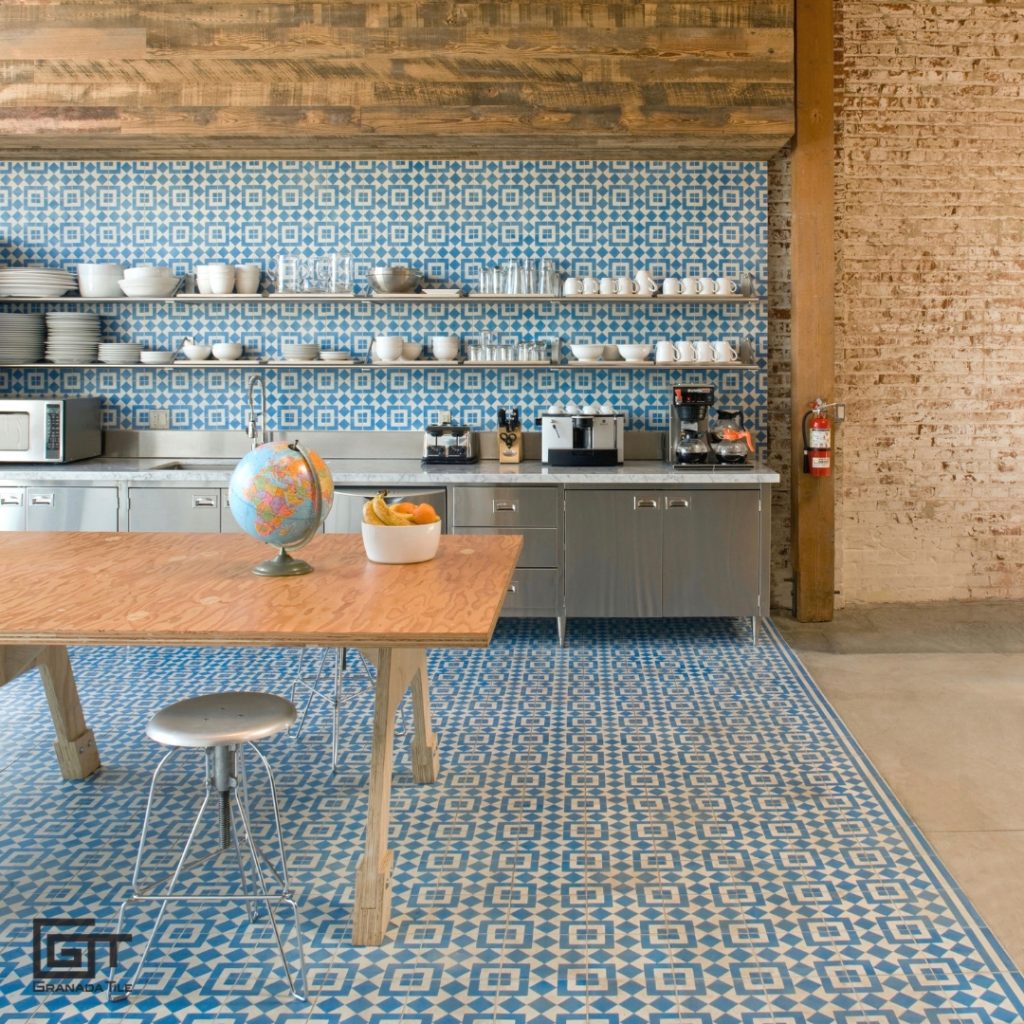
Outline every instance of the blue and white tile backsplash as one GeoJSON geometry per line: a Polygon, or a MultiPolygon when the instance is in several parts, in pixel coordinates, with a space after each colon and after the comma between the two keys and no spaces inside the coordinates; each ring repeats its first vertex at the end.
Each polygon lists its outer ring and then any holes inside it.
{"type": "MultiPolygon", "coordinates": [[[[0,264],[74,267],[77,262],[167,262],[181,274],[207,261],[258,262],[269,270],[277,253],[351,251],[360,287],[367,267],[381,261],[409,263],[453,284],[474,285],[479,266],[512,255],[552,256],[563,272],[616,275],[647,267],[655,274],[755,275],[764,294],[767,236],[765,164],[732,162],[411,162],[327,161],[89,162],[0,163],[0,264]]],[[[457,333],[468,340],[487,329],[504,336],[608,343],[692,338],[752,340],[758,371],[503,369],[266,369],[272,426],[282,429],[417,429],[442,409],[473,426],[490,427],[500,405],[519,405],[528,421],[555,400],[609,401],[627,414],[630,429],[665,429],[668,386],[675,382],[707,380],[718,387],[722,405],[743,407],[765,443],[766,302],[719,306],[610,304],[288,303],[271,307],[226,302],[213,305],[156,304],[100,306],[105,336],[163,349],[178,349],[183,338],[242,341],[248,350],[272,357],[289,341],[312,341],[365,356],[374,333],[399,333],[419,342],[436,333],[457,333]]],[[[174,429],[229,429],[242,427],[246,369],[58,369],[0,369],[0,395],[100,395],[108,428],[146,429],[151,409],[169,409],[174,429]]]]}

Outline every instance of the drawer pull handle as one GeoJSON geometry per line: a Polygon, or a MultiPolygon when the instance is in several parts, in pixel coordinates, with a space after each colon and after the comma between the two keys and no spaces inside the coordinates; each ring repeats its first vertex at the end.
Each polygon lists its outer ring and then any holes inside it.
{"type": "Polygon", "coordinates": [[[192,508],[217,508],[217,496],[192,495],[192,508]]]}
{"type": "Polygon", "coordinates": [[[517,506],[515,502],[511,502],[494,500],[492,503],[493,511],[496,512],[514,512],[517,510],[517,506]]]}
{"type": "Polygon", "coordinates": [[[0,496],[0,505],[7,506],[21,506],[22,503],[20,495],[15,494],[13,495],[6,495],[0,496]]]}
{"type": "Polygon", "coordinates": [[[657,503],[655,499],[634,497],[634,510],[653,509],[657,509],[657,503]]]}
{"type": "Polygon", "coordinates": [[[509,585],[507,592],[511,594],[517,593],[517,583],[513,583],[509,585]]]}
{"type": "Polygon", "coordinates": [[[674,498],[665,498],[665,505],[667,509],[684,508],[689,508],[689,499],[676,497],[674,498]]]}
{"type": "Polygon", "coordinates": [[[54,496],[51,492],[50,494],[43,494],[33,495],[31,499],[31,505],[36,506],[53,506],[54,500],[54,496]]]}

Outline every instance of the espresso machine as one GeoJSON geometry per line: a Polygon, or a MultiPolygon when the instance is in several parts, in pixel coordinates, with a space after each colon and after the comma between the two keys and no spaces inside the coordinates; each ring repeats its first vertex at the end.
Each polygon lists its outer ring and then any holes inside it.
{"type": "Polygon", "coordinates": [[[541,416],[542,440],[542,462],[558,466],[609,466],[621,464],[624,458],[624,414],[593,415],[563,414],[545,414],[541,416]]]}
{"type": "Polygon", "coordinates": [[[673,387],[669,416],[669,459],[676,468],[700,467],[716,462],[707,433],[707,417],[715,398],[714,387],[710,385],[678,385],[673,387]]]}

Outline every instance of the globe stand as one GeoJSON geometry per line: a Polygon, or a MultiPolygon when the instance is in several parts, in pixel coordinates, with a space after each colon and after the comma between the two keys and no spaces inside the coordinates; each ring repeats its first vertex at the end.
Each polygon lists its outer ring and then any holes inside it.
{"type": "Polygon", "coordinates": [[[303,575],[312,572],[313,568],[308,562],[292,557],[283,546],[274,558],[259,563],[252,567],[251,572],[256,575],[278,577],[303,575]]]}

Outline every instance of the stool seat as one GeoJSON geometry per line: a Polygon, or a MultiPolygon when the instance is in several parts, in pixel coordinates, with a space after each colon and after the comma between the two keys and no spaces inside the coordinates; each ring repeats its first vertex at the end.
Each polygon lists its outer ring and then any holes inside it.
{"type": "Polygon", "coordinates": [[[296,721],[297,713],[293,704],[280,696],[264,692],[230,691],[185,699],[161,709],[147,722],[146,733],[154,741],[170,747],[204,748],[258,741],[288,729],[296,721]]]}

